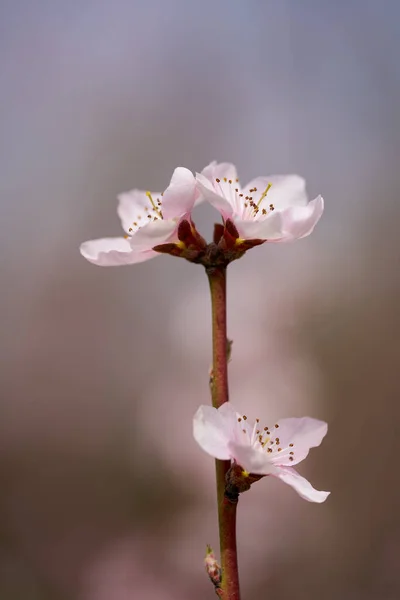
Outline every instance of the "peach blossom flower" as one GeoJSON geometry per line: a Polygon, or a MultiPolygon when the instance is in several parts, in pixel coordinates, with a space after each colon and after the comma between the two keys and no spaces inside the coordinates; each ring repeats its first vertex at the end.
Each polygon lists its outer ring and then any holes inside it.
{"type": "Polygon", "coordinates": [[[180,222],[184,219],[190,219],[190,214],[197,196],[195,177],[187,168],[179,167],[174,170],[170,184],[163,193],[152,193],[136,189],[119,195],[117,211],[126,234],[124,237],[98,239],[84,242],[80,247],[81,254],[89,261],[100,266],[117,266],[138,263],[156,257],[158,253],[152,248],[163,243],[177,241],[177,230],[180,222]]]}
{"type": "Polygon", "coordinates": [[[320,195],[309,203],[305,189],[305,180],[297,175],[278,175],[266,177],[258,177],[242,188],[239,183],[236,167],[232,164],[212,162],[200,173],[195,174],[201,196],[221,212],[224,221],[231,220],[235,225],[241,239],[259,239],[276,242],[284,242],[296,240],[308,236],[312,231],[323,213],[324,205],[323,199],[320,195]]]}
{"type": "Polygon", "coordinates": [[[329,492],[315,490],[307,480],[291,467],[305,459],[312,447],[319,446],[327,432],[327,423],[307,417],[282,419],[269,427],[260,425],[258,418],[253,426],[248,422],[247,417],[236,412],[230,403],[225,403],[219,409],[203,405],[196,412],[193,422],[193,436],[204,451],[219,460],[232,460],[243,468],[243,476],[256,475],[271,475],[280,479],[295,489],[300,496],[308,501],[321,503],[327,498],[329,492]]]}

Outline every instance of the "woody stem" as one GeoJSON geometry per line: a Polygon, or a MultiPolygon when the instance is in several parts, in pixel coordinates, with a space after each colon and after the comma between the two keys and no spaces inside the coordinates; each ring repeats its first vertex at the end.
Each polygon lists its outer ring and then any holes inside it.
{"type": "MultiPolygon", "coordinates": [[[[213,356],[213,367],[211,383],[212,401],[213,407],[218,408],[229,400],[227,366],[228,358],[226,291],[226,266],[219,266],[206,268],[209,281],[212,305],[212,334],[213,356]]],[[[236,539],[236,516],[237,502],[232,502],[225,497],[225,478],[230,466],[230,460],[215,460],[216,468],[216,475],[221,564],[222,570],[222,582],[217,594],[224,600],[240,600],[236,539]]]]}

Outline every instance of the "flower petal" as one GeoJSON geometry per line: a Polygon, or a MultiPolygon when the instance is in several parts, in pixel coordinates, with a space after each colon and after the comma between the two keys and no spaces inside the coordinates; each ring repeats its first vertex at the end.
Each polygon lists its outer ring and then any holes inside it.
{"type": "Polygon", "coordinates": [[[87,241],[81,244],[80,249],[81,254],[90,262],[99,266],[119,266],[143,262],[158,255],[158,253],[152,250],[142,251],[133,250],[128,240],[124,238],[105,238],[101,239],[87,241]]]}
{"type": "Polygon", "coordinates": [[[322,215],[324,207],[323,197],[319,196],[305,206],[293,206],[280,211],[275,210],[269,214],[263,219],[262,218],[246,221],[235,219],[235,224],[241,237],[245,239],[263,239],[274,242],[288,242],[308,236],[313,230],[322,215]]]}
{"type": "Polygon", "coordinates": [[[267,186],[271,183],[271,186],[264,201],[268,205],[272,203],[278,212],[290,206],[307,206],[308,200],[306,189],[306,183],[304,179],[297,175],[273,175],[268,177],[259,177],[253,180],[247,185],[243,191],[244,195],[251,195],[256,204],[267,186]],[[256,193],[249,191],[254,188],[258,189],[256,193]]]}
{"type": "Polygon", "coordinates": [[[231,163],[218,163],[214,161],[207,166],[202,170],[201,174],[211,181],[213,183],[217,178],[223,180],[225,179],[235,181],[238,179],[236,166],[231,163]]]}
{"type": "Polygon", "coordinates": [[[194,205],[197,193],[196,181],[191,171],[183,167],[177,167],[174,171],[168,188],[164,191],[162,199],[162,211],[164,219],[172,219],[190,213],[194,205]]]}
{"type": "Polygon", "coordinates": [[[324,202],[322,196],[319,196],[305,206],[294,206],[286,209],[281,213],[282,217],[282,232],[283,236],[281,241],[289,241],[302,238],[308,236],[313,230],[315,226],[321,217],[324,209],[324,202]]]}
{"type": "Polygon", "coordinates": [[[331,492],[319,491],[313,488],[312,485],[295,470],[288,467],[279,467],[271,474],[278,478],[295,489],[298,494],[304,499],[311,502],[321,503],[324,502],[331,492]]]}
{"type": "Polygon", "coordinates": [[[275,241],[280,241],[282,237],[282,223],[281,212],[275,211],[268,215],[265,219],[247,220],[234,219],[234,222],[238,230],[240,237],[244,239],[259,239],[275,241]]]}
{"type": "Polygon", "coordinates": [[[316,447],[320,445],[327,432],[328,426],[326,422],[307,417],[301,418],[290,418],[282,419],[277,422],[278,428],[274,429],[274,434],[279,440],[279,445],[283,450],[278,454],[274,453],[274,457],[270,461],[277,465],[293,466],[305,459],[311,448],[316,447]],[[289,452],[293,452],[292,456],[289,452]]]}
{"type": "Polygon", "coordinates": [[[254,474],[267,475],[275,472],[275,468],[270,459],[267,453],[250,445],[243,445],[243,444],[231,441],[228,445],[230,457],[233,459],[247,471],[254,474]]]}
{"type": "Polygon", "coordinates": [[[204,200],[208,202],[215,208],[220,211],[224,218],[226,219],[232,216],[234,211],[234,207],[222,193],[218,193],[209,179],[202,174],[196,173],[196,177],[197,187],[201,196],[204,200]]]}
{"type": "MultiPolygon", "coordinates": [[[[134,189],[130,191],[122,193],[118,196],[118,203],[117,212],[120,218],[124,230],[129,234],[132,232],[132,228],[137,230],[137,226],[133,225],[134,222],[141,223],[139,222],[145,223],[146,222],[141,220],[146,218],[147,214],[146,208],[152,208],[145,190],[134,189]]],[[[159,193],[152,193],[152,198],[159,198],[161,194],[159,193]]]]}
{"type": "Polygon", "coordinates": [[[209,454],[214,457],[221,460],[226,460],[230,459],[230,455],[228,445],[230,432],[232,428],[230,425],[230,418],[226,419],[218,410],[210,406],[202,405],[197,411],[193,420],[193,434],[195,439],[202,449],[209,454]]]}
{"type": "Polygon", "coordinates": [[[157,245],[162,244],[168,241],[172,241],[177,228],[177,222],[170,220],[158,219],[148,223],[133,233],[130,242],[131,248],[136,250],[148,250],[157,245]]]}

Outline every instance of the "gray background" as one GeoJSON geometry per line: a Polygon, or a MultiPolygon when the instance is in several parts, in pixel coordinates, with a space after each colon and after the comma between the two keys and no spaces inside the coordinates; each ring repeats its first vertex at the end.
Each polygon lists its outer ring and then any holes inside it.
{"type": "MultiPolygon", "coordinates": [[[[235,342],[230,370],[232,402],[243,412],[267,422],[278,417],[308,415],[329,421],[329,436],[299,469],[317,488],[333,490],[325,505],[308,504],[280,482],[264,479],[240,499],[238,529],[243,598],[396,599],[400,593],[399,562],[400,540],[397,420],[399,416],[399,199],[399,4],[394,1],[235,1],[34,1],[0,2],[1,367],[0,439],[0,600],[104,600],[212,598],[214,594],[201,566],[206,542],[217,546],[213,461],[199,450],[191,436],[191,418],[200,403],[208,403],[207,374],[211,358],[209,298],[202,268],[165,256],[133,267],[102,269],[86,263],[77,250],[83,240],[121,233],[115,210],[117,193],[136,187],[163,190],[177,165],[200,171],[211,159],[236,162],[243,183],[258,175],[296,172],[306,177],[310,196],[324,194],[326,211],[313,236],[292,245],[264,245],[231,266],[229,274],[229,333],[235,342]]],[[[194,216],[199,229],[209,238],[217,214],[203,207],[194,216]]]]}

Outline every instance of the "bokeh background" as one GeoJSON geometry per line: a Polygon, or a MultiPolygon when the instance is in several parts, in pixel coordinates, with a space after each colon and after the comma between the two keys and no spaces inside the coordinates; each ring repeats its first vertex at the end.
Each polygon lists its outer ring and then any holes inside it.
{"type": "MultiPolygon", "coordinates": [[[[114,0],[0,0],[1,381],[0,428],[0,600],[104,600],[214,598],[202,564],[206,542],[217,547],[213,461],[196,446],[191,435],[191,419],[199,404],[209,402],[207,375],[211,358],[209,297],[203,268],[166,256],[132,267],[104,269],[88,264],[77,251],[81,241],[120,233],[116,211],[116,194],[134,187],[163,190],[177,165],[200,171],[211,159],[236,162],[243,182],[261,174],[298,172],[306,177],[311,198],[322,192],[326,201],[326,213],[312,236],[293,245],[269,245],[252,250],[229,270],[229,333],[234,342],[230,374],[232,403],[247,414],[265,420],[306,414],[329,421],[329,436],[299,469],[318,488],[333,491],[325,505],[308,504],[281,482],[265,478],[240,499],[238,531],[243,598],[393,600],[400,596],[399,365],[399,196],[400,10],[398,2],[290,0],[114,0]]],[[[195,223],[209,237],[217,214],[200,207],[195,223]]]]}

